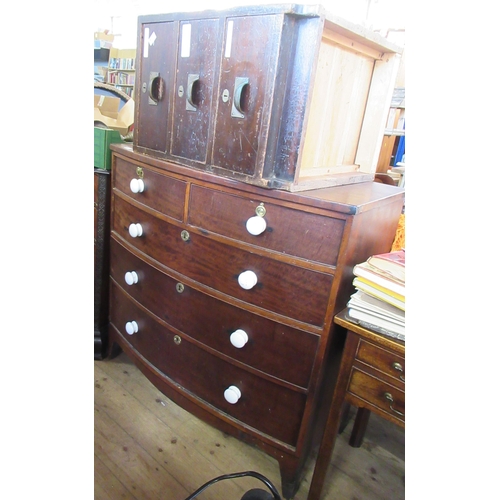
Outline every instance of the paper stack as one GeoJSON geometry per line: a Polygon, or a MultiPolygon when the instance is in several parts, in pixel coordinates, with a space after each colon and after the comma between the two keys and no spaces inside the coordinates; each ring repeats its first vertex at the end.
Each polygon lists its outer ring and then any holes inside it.
{"type": "Polygon", "coordinates": [[[355,277],[353,281],[356,291],[351,297],[347,305],[349,318],[359,325],[377,332],[404,340],[405,334],[405,249],[393,252],[371,256],[367,261],[355,266],[353,270],[355,277]]]}

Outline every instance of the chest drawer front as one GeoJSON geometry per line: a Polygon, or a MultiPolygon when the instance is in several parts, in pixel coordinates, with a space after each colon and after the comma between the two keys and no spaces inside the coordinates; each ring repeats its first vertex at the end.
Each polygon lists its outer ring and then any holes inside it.
{"type": "Polygon", "coordinates": [[[304,388],[308,387],[309,381],[318,343],[318,336],[294,329],[266,319],[239,308],[230,305],[184,285],[181,292],[178,291],[178,281],[149,265],[125,249],[112,238],[111,245],[111,277],[132,297],[145,306],[154,314],[176,329],[214,349],[232,358],[273,376],[304,388]],[[128,285],[125,279],[125,273],[137,272],[138,282],[128,285]],[[247,342],[241,347],[236,347],[232,344],[240,339],[245,333],[248,337],[247,342]],[[290,360],[294,362],[294,369],[290,370],[290,360]]]}
{"type": "Polygon", "coordinates": [[[113,174],[114,176],[114,185],[116,189],[129,196],[141,203],[164,214],[180,221],[183,219],[186,188],[187,183],[172,177],[158,173],[143,167],[139,167],[116,156],[113,174]],[[133,192],[131,182],[135,183],[134,190],[137,190],[141,179],[144,185],[142,192],[133,192]]]}
{"type": "Polygon", "coordinates": [[[306,399],[305,395],[282,387],[245,371],[209,353],[192,343],[175,335],[128,299],[124,294],[113,293],[110,308],[110,321],[125,340],[152,364],[176,384],[221,411],[259,431],[291,445],[296,443],[306,399]],[[237,387],[241,393],[240,399],[234,404],[227,402],[224,396],[225,390],[232,386],[237,387]],[[136,321],[137,331],[131,335],[127,334],[125,324],[136,321]]]}
{"type": "Polygon", "coordinates": [[[405,370],[405,360],[402,356],[366,341],[364,339],[360,339],[359,347],[356,356],[358,360],[371,366],[389,376],[398,380],[404,381],[405,377],[404,368],[405,370]]]}
{"type": "Polygon", "coordinates": [[[193,225],[227,237],[286,254],[334,266],[337,262],[345,221],[264,202],[265,214],[263,218],[266,224],[265,230],[257,235],[251,234],[247,228],[247,221],[256,215],[256,209],[262,202],[258,199],[245,198],[199,186],[192,186],[190,196],[188,222],[193,225]]]}
{"type": "Polygon", "coordinates": [[[404,423],[405,399],[405,393],[392,385],[387,383],[360,370],[353,368],[349,385],[348,392],[372,405],[380,411],[404,423]]]}
{"type": "Polygon", "coordinates": [[[132,245],[160,262],[190,278],[237,299],[302,322],[322,327],[333,279],[332,275],[301,268],[242,250],[196,234],[190,234],[188,241],[183,241],[180,228],[159,219],[115,197],[114,202],[114,225],[113,230],[132,245]],[[250,289],[243,289],[238,282],[239,275],[247,271],[255,272],[258,282],[250,289]],[[130,224],[141,224],[143,234],[139,237],[131,237],[128,229],[130,224]]]}

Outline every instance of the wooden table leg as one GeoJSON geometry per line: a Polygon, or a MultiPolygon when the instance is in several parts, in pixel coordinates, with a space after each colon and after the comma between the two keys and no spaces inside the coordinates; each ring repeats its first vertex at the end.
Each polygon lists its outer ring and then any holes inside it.
{"type": "Polygon", "coordinates": [[[349,445],[357,448],[361,446],[365,433],[368,423],[369,418],[371,413],[369,409],[363,408],[358,408],[352,432],[349,441],[349,445]]]}
{"type": "Polygon", "coordinates": [[[349,380],[352,363],[355,355],[358,343],[358,338],[354,335],[348,334],[345,345],[341,364],[332,399],[329,408],[327,420],[321,441],[307,500],[319,500],[321,496],[324,481],[338,433],[341,419],[344,400],[349,380]]]}

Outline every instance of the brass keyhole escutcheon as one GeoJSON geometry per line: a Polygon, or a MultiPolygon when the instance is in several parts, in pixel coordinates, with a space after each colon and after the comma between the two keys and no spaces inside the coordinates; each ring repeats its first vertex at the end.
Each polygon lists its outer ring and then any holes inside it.
{"type": "Polygon", "coordinates": [[[222,100],[224,103],[228,102],[230,94],[228,89],[224,89],[223,93],[222,94],[222,100]]]}
{"type": "Polygon", "coordinates": [[[256,208],[255,211],[256,215],[260,217],[264,217],[266,214],[266,208],[264,207],[264,203],[260,203],[256,208]]]}
{"type": "Polygon", "coordinates": [[[186,242],[190,239],[190,235],[188,231],[184,230],[181,233],[181,239],[186,242]]]}
{"type": "Polygon", "coordinates": [[[180,345],[182,340],[180,336],[179,335],[175,335],[173,339],[175,344],[178,345],[180,345]]]}
{"type": "Polygon", "coordinates": [[[176,290],[178,293],[182,293],[183,292],[185,288],[183,284],[181,283],[177,283],[176,286],[176,290]]]}
{"type": "Polygon", "coordinates": [[[143,93],[146,93],[147,89],[147,84],[145,81],[142,85],[141,89],[143,93]]]}
{"type": "Polygon", "coordinates": [[[144,173],[142,168],[137,166],[136,171],[137,176],[141,178],[141,180],[144,176],[144,173]]]}
{"type": "Polygon", "coordinates": [[[178,95],[179,97],[183,97],[184,93],[184,88],[181,84],[178,89],[178,95]]]}

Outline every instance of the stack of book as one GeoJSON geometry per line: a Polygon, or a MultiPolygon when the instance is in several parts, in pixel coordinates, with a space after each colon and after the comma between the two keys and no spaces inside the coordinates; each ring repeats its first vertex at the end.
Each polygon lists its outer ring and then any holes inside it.
{"type": "Polygon", "coordinates": [[[353,272],[355,277],[353,281],[356,291],[351,297],[347,305],[349,319],[359,325],[377,332],[403,340],[405,339],[405,251],[403,250],[371,256],[368,260],[355,266],[353,272]]]}

